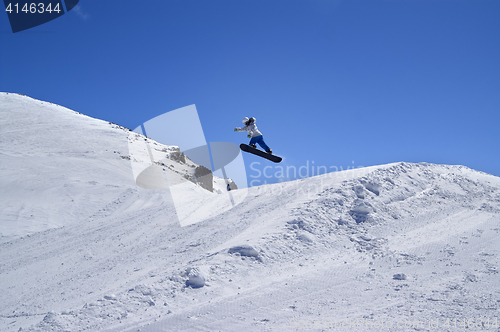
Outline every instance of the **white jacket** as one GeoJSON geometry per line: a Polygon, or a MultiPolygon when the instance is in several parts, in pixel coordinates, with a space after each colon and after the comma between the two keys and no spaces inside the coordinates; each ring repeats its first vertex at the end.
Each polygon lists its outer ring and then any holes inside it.
{"type": "Polygon", "coordinates": [[[242,132],[246,131],[250,134],[252,138],[254,137],[261,136],[262,134],[258,129],[255,123],[256,123],[256,119],[254,117],[254,121],[248,125],[247,125],[244,127],[240,128],[238,127],[236,128],[238,132],[242,132]]]}

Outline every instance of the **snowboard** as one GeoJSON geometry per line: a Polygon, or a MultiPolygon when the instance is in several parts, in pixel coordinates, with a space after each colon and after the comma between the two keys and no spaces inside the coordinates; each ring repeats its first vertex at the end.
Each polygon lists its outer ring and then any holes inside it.
{"type": "Polygon", "coordinates": [[[277,163],[282,162],[282,158],[280,157],[252,147],[246,144],[240,144],[240,149],[243,151],[248,152],[253,154],[264,158],[274,162],[277,163]]]}

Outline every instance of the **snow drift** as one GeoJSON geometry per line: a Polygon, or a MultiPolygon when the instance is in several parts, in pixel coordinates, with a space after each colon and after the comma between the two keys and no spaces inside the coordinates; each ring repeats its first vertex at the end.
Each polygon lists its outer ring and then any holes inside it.
{"type": "Polygon", "coordinates": [[[398,163],[334,173],[296,181],[250,188],[244,203],[200,223],[180,228],[167,190],[148,190],[137,187],[131,174],[127,143],[129,131],[116,125],[87,117],[59,106],[18,95],[2,93],[0,97],[1,154],[0,275],[0,331],[138,331],[264,331],[349,329],[362,331],[443,330],[464,327],[479,329],[498,329],[497,312],[500,306],[500,287],[498,282],[500,215],[500,179],[462,166],[398,163]]]}

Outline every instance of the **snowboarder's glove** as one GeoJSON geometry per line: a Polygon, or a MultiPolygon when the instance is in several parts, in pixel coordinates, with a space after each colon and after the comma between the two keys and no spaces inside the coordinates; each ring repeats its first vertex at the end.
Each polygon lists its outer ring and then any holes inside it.
{"type": "Polygon", "coordinates": [[[249,138],[251,138],[251,135],[249,134],[246,136],[249,138]]]}
{"type": "Polygon", "coordinates": [[[236,128],[234,128],[235,133],[238,129],[236,128]]]}

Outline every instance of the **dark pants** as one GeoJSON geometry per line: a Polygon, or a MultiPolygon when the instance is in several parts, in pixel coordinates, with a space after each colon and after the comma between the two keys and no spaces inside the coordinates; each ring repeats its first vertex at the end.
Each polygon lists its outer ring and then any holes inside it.
{"type": "Polygon", "coordinates": [[[263,135],[259,135],[261,136],[258,136],[251,138],[249,145],[254,145],[258,143],[262,148],[263,149],[267,152],[271,149],[266,145],[265,141],[264,143],[263,135]]]}

